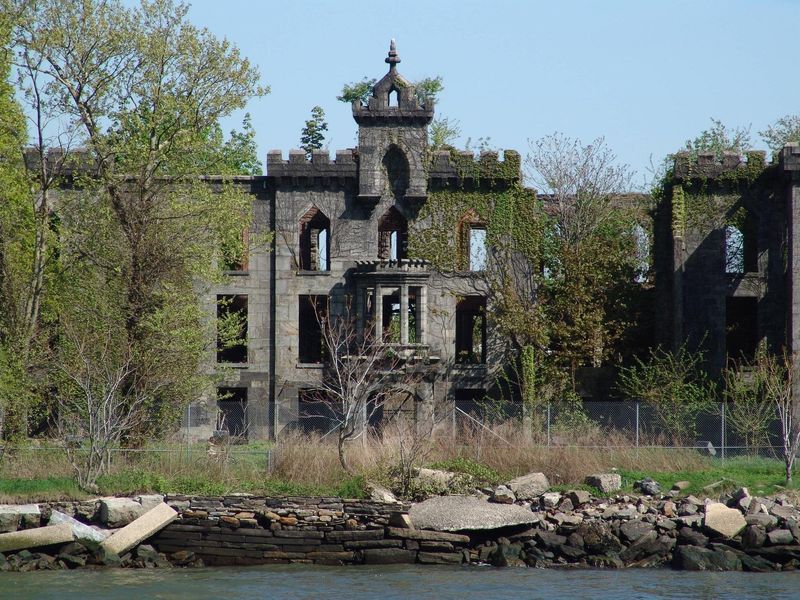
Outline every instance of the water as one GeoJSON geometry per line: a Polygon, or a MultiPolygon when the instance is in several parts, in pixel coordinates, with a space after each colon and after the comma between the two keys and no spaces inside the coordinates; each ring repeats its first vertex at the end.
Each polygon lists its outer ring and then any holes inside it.
{"type": "Polygon", "coordinates": [[[391,567],[326,567],[307,565],[281,565],[260,567],[157,570],[87,570],[0,574],[0,599],[80,599],[135,600],[223,598],[227,600],[274,599],[427,599],[489,600],[494,598],[511,599],[548,599],[567,598],[571,600],[598,598],[618,600],[639,599],[709,599],[724,598],[769,600],[800,597],[800,572],[760,574],[748,573],[695,573],[666,570],[545,570],[520,568],[403,566],[391,567]]]}

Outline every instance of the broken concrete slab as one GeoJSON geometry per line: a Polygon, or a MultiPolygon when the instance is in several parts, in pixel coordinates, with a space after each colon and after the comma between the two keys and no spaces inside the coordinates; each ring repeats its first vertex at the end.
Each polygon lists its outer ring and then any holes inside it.
{"type": "Polygon", "coordinates": [[[516,499],[523,500],[531,500],[537,498],[548,490],[550,486],[548,479],[542,472],[532,472],[514,479],[508,482],[507,487],[516,495],[516,499]]]}
{"type": "Polygon", "coordinates": [[[104,550],[120,555],[159,531],[178,517],[178,513],[165,503],[161,503],[134,521],[108,537],[100,546],[104,550]]]}
{"type": "Polygon", "coordinates": [[[41,516],[41,511],[38,504],[26,504],[24,505],[0,505],[0,532],[12,532],[18,530],[21,525],[27,527],[39,527],[41,516]]]}
{"type": "Polygon", "coordinates": [[[147,494],[143,495],[135,496],[134,500],[139,503],[144,511],[145,512],[150,510],[156,506],[164,502],[164,496],[160,494],[147,494]]]}
{"type": "Polygon", "coordinates": [[[409,514],[416,529],[431,529],[439,531],[484,530],[539,522],[540,518],[528,508],[516,505],[506,505],[487,502],[476,497],[458,496],[445,496],[431,498],[412,506],[409,514]]]}
{"type": "Polygon", "coordinates": [[[49,525],[55,525],[63,523],[67,523],[71,526],[73,534],[75,540],[80,542],[90,548],[95,548],[100,544],[109,536],[109,532],[103,532],[81,522],[66,514],[56,510],[52,510],[49,525]]]}
{"type": "Polygon", "coordinates": [[[0,552],[6,552],[56,544],[68,543],[73,541],[73,536],[72,527],[67,523],[61,523],[63,524],[53,525],[8,533],[0,534],[0,552]]]}

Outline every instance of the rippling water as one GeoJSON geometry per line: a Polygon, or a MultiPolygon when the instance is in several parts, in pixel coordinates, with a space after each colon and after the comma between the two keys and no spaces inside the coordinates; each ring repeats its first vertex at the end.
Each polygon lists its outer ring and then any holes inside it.
{"type": "Polygon", "coordinates": [[[694,573],[665,570],[544,570],[519,568],[497,569],[489,567],[325,567],[308,565],[263,566],[262,567],[155,570],[58,571],[26,573],[0,573],[0,598],[19,599],[106,599],[110,600],[193,599],[213,598],[228,599],[360,599],[373,598],[390,599],[423,598],[448,599],[561,599],[602,598],[612,600],[663,598],[710,599],[714,598],[755,599],[800,598],[800,572],[763,574],[739,573],[694,573]]]}

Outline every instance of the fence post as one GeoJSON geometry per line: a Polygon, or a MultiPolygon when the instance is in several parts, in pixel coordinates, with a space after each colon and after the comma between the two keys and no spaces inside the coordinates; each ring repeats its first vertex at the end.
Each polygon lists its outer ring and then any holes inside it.
{"type": "Polygon", "coordinates": [[[726,405],[724,401],[721,404],[721,457],[724,462],[726,455],[726,405]]]}
{"type": "Polygon", "coordinates": [[[637,400],[635,404],[635,435],[636,455],[638,461],[639,456],[640,434],[640,402],[637,400]]]}
{"type": "Polygon", "coordinates": [[[547,445],[550,446],[551,444],[551,405],[548,401],[547,410],[547,445]]]}
{"type": "Polygon", "coordinates": [[[190,449],[190,438],[191,416],[191,404],[187,404],[186,427],[186,454],[187,464],[191,462],[190,449]]]}

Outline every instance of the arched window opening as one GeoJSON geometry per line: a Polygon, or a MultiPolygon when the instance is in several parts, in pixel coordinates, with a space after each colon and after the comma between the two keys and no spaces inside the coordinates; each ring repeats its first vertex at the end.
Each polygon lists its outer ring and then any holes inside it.
{"type": "Polygon", "coordinates": [[[725,226],[725,272],[728,274],[741,274],[745,272],[744,248],[744,235],[740,229],[732,225],[725,226]]]}
{"type": "Polygon", "coordinates": [[[456,362],[460,364],[483,364],[486,360],[486,298],[479,296],[466,296],[456,304],[456,362]]]}
{"type": "Polygon", "coordinates": [[[392,88],[388,95],[388,107],[399,107],[399,101],[400,95],[398,90],[392,88]]]}
{"type": "Polygon", "coordinates": [[[303,217],[300,222],[300,269],[310,271],[330,271],[330,220],[317,208],[313,206],[303,217]]]}
{"type": "Polygon", "coordinates": [[[486,270],[488,260],[487,237],[486,225],[474,211],[470,211],[461,221],[459,227],[459,238],[460,252],[459,261],[461,270],[476,271],[482,271],[486,270]]]}
{"type": "Polygon", "coordinates": [[[384,156],[382,163],[385,179],[385,188],[390,193],[398,197],[403,196],[408,188],[409,182],[409,164],[403,152],[397,146],[391,146],[384,156]]]}
{"type": "Polygon", "coordinates": [[[379,221],[378,228],[378,258],[384,260],[398,260],[407,258],[408,230],[407,221],[403,215],[392,205],[386,212],[379,221]]]}

